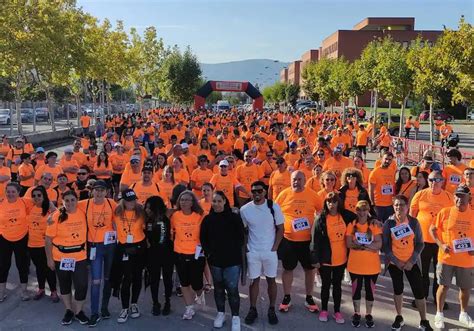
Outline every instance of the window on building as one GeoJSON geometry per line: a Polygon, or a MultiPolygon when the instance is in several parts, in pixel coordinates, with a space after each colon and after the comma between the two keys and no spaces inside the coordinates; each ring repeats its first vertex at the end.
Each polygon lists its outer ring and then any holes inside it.
{"type": "Polygon", "coordinates": [[[409,47],[409,42],[407,41],[403,41],[402,44],[403,48],[405,48],[405,49],[409,47]]]}

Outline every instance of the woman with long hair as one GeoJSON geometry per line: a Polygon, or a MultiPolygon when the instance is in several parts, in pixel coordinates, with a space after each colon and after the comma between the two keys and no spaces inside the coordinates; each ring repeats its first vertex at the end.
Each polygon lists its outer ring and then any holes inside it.
{"type": "Polygon", "coordinates": [[[362,287],[364,284],[366,305],[365,322],[367,328],[373,328],[375,325],[372,315],[372,311],[374,300],[374,293],[376,281],[381,270],[379,251],[382,246],[382,229],[380,223],[371,217],[371,206],[368,200],[361,200],[356,203],[356,209],[357,219],[348,224],[345,237],[347,248],[350,249],[348,258],[347,269],[349,271],[352,283],[352,296],[354,311],[352,318],[352,327],[359,327],[361,322],[361,295],[362,287]]]}
{"type": "Polygon", "coordinates": [[[311,257],[313,266],[319,269],[322,282],[321,293],[321,311],[319,317],[320,322],[328,322],[328,305],[331,285],[334,305],[334,313],[333,317],[337,324],[343,324],[345,321],[340,310],[342,292],[341,285],[347,260],[347,248],[345,240],[346,226],[356,218],[355,214],[345,209],[337,193],[331,191],[324,200],[324,206],[321,213],[315,221],[311,244],[311,257]]]}
{"type": "Polygon", "coordinates": [[[112,179],[113,171],[111,162],[109,162],[109,157],[105,150],[102,150],[99,154],[97,158],[97,162],[94,166],[94,174],[96,175],[97,179],[103,180],[106,184],[107,186],[108,196],[112,196],[110,194],[112,190],[112,179]]]}
{"type": "Polygon", "coordinates": [[[167,165],[167,157],[165,153],[158,153],[156,156],[156,160],[154,164],[154,173],[153,182],[158,183],[162,178],[163,173],[164,169],[167,165]]]}
{"type": "Polygon", "coordinates": [[[412,197],[411,193],[416,184],[416,182],[415,181],[411,179],[411,175],[410,170],[406,167],[401,167],[398,172],[397,179],[395,185],[395,195],[399,195],[400,194],[405,196],[410,201],[412,197]]]}
{"type": "MultiPolygon", "coordinates": [[[[339,196],[343,205],[345,209],[349,210],[354,213],[356,212],[356,208],[357,202],[361,200],[370,201],[369,195],[366,189],[363,184],[363,180],[361,171],[356,168],[346,168],[341,175],[341,182],[342,186],[339,190],[339,196]]],[[[370,206],[372,214],[374,214],[373,206],[370,206]]]]}
{"type": "Polygon", "coordinates": [[[56,277],[55,272],[48,267],[45,246],[45,237],[48,218],[56,209],[49,199],[46,190],[42,185],[35,187],[32,191],[31,196],[33,203],[33,207],[29,210],[28,217],[29,224],[28,229],[28,249],[30,257],[36,269],[36,274],[38,285],[38,289],[33,298],[35,301],[41,299],[45,294],[45,284],[47,279],[51,295],[51,300],[56,303],[59,302],[59,298],[56,288],[56,277]]]}
{"type": "Polygon", "coordinates": [[[200,228],[202,220],[203,210],[193,192],[186,190],[180,194],[176,206],[176,210],[171,217],[171,228],[173,238],[177,272],[180,280],[183,296],[186,307],[185,311],[183,315],[183,319],[188,320],[192,319],[195,313],[193,304],[194,300],[193,292],[195,292],[197,297],[197,302],[203,304],[205,301],[203,291],[203,274],[205,262],[200,243],[200,228]]]}
{"type": "Polygon", "coordinates": [[[140,317],[140,313],[137,304],[142,284],[142,272],[145,264],[146,252],[146,245],[144,229],[145,223],[144,218],[145,216],[143,208],[137,201],[137,197],[135,193],[132,189],[127,189],[122,192],[122,199],[115,209],[114,216],[114,221],[117,232],[117,244],[115,257],[119,264],[120,275],[119,280],[121,281],[120,290],[122,309],[117,320],[118,323],[125,323],[129,317],[134,318],[140,317]]]}
{"type": "Polygon", "coordinates": [[[58,206],[62,206],[62,194],[71,189],[68,185],[68,178],[66,174],[62,173],[57,176],[57,183],[58,185],[53,188],[58,194],[57,205],[58,206]]]}
{"type": "Polygon", "coordinates": [[[200,204],[204,211],[204,214],[207,215],[211,210],[212,199],[214,191],[214,186],[210,183],[207,182],[202,185],[202,193],[203,197],[199,200],[200,204]]]}
{"type": "Polygon", "coordinates": [[[171,208],[171,201],[173,190],[173,189],[176,185],[173,167],[167,165],[163,170],[162,176],[161,180],[157,183],[158,185],[163,198],[168,208],[171,208]]]}
{"type": "Polygon", "coordinates": [[[361,171],[362,175],[362,181],[363,185],[367,190],[368,186],[368,180],[370,173],[370,171],[366,166],[362,157],[362,156],[356,154],[353,158],[354,163],[354,167],[361,171]]]}
{"type": "Polygon", "coordinates": [[[411,196],[412,197],[418,192],[429,187],[429,183],[428,178],[429,175],[428,172],[424,171],[420,171],[416,176],[416,181],[415,179],[416,184],[414,188],[412,189],[411,196]]]}
{"type": "Polygon", "coordinates": [[[331,170],[327,170],[322,173],[320,177],[320,184],[321,188],[317,193],[321,200],[327,199],[326,198],[328,194],[333,192],[337,192],[336,184],[337,180],[336,174],[332,171],[331,170]]]}
{"type": "Polygon", "coordinates": [[[59,283],[61,298],[65,306],[66,312],[60,324],[69,325],[75,319],[84,325],[89,323],[89,319],[82,310],[86,298],[88,285],[87,236],[87,222],[85,213],[81,210],[77,208],[78,198],[75,192],[71,190],[66,192],[62,196],[63,206],[51,216],[51,223],[48,224],[46,232],[46,252],[49,268],[56,271],[59,283]],[[74,286],[74,300],[72,294],[72,286],[74,286]]]}
{"type": "Polygon", "coordinates": [[[307,181],[305,186],[311,188],[313,191],[318,192],[321,190],[321,186],[320,179],[322,172],[322,165],[318,164],[317,164],[313,167],[312,171],[312,175],[307,181]]]}
{"type": "Polygon", "coordinates": [[[172,278],[174,266],[174,262],[173,243],[171,237],[171,227],[167,212],[166,206],[162,198],[157,196],[152,196],[147,199],[145,203],[145,213],[146,235],[148,248],[147,255],[147,266],[150,276],[150,281],[151,295],[153,303],[152,314],[156,316],[161,314],[165,315],[169,315],[171,310],[170,299],[172,292],[173,283],[172,278]],[[161,275],[163,276],[163,282],[165,289],[165,303],[162,311],[158,298],[159,286],[161,275]]]}
{"type": "Polygon", "coordinates": [[[5,199],[0,204],[0,229],[2,229],[2,233],[0,237],[0,303],[6,298],[6,285],[11,265],[12,254],[15,253],[15,260],[20,280],[21,293],[20,296],[22,301],[26,301],[30,299],[27,289],[29,260],[28,259],[28,224],[27,215],[31,205],[27,199],[19,197],[21,189],[19,184],[14,182],[6,184],[5,195],[5,199]]]}
{"type": "Polygon", "coordinates": [[[174,173],[174,178],[176,182],[187,186],[189,184],[190,178],[189,174],[186,168],[185,167],[183,160],[179,157],[175,157],[172,162],[174,173]]]}
{"type": "Polygon", "coordinates": [[[218,328],[222,327],[225,320],[225,298],[227,296],[232,316],[232,330],[240,330],[240,320],[239,316],[240,300],[238,286],[242,265],[242,247],[244,243],[244,227],[240,215],[233,213],[228,200],[223,191],[216,191],[213,195],[211,212],[203,219],[201,226],[200,235],[201,244],[209,264],[214,284],[214,297],[218,313],[214,321],[214,327],[218,328]]]}

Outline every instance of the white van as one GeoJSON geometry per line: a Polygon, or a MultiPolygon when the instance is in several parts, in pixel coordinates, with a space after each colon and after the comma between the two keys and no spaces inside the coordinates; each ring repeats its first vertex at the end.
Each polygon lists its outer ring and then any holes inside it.
{"type": "Polygon", "coordinates": [[[230,110],[230,103],[226,100],[220,100],[218,101],[217,102],[217,111],[226,111],[230,110]]]}

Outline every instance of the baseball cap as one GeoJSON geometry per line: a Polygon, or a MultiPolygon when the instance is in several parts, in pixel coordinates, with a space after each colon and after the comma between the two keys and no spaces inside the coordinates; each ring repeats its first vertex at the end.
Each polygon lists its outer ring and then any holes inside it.
{"type": "Polygon", "coordinates": [[[122,192],[122,199],[126,201],[133,201],[137,200],[137,197],[133,189],[127,189],[122,192]]]}
{"type": "Polygon", "coordinates": [[[74,153],[73,148],[69,146],[65,148],[64,153],[74,153]]]}
{"type": "Polygon", "coordinates": [[[114,146],[115,148],[124,146],[119,142],[115,143],[114,146]]]}
{"type": "Polygon", "coordinates": [[[96,180],[94,184],[93,185],[93,189],[100,188],[102,188],[107,189],[107,185],[106,185],[105,181],[101,180],[96,180]]]}
{"type": "Polygon", "coordinates": [[[142,172],[148,171],[153,172],[154,170],[152,165],[147,164],[142,168],[142,172]]]}
{"type": "Polygon", "coordinates": [[[337,147],[334,149],[334,153],[341,153],[342,151],[343,150],[339,147],[337,147]]]}
{"type": "Polygon", "coordinates": [[[293,148],[297,147],[297,143],[295,142],[291,142],[289,146],[291,148],[293,148]]]}
{"type": "Polygon", "coordinates": [[[130,162],[135,161],[140,161],[140,157],[136,155],[132,155],[130,159],[130,162]]]}
{"type": "Polygon", "coordinates": [[[219,162],[219,167],[225,166],[227,167],[229,166],[229,162],[227,160],[223,160],[219,162]]]}
{"type": "Polygon", "coordinates": [[[456,189],[454,193],[456,195],[470,194],[470,188],[465,185],[459,185],[456,189]]]}
{"type": "Polygon", "coordinates": [[[19,142],[23,143],[23,142],[22,138],[16,138],[15,142],[19,142]]]}
{"type": "Polygon", "coordinates": [[[429,155],[425,156],[424,155],[423,160],[430,162],[433,162],[434,161],[432,156],[427,156],[429,155]]]}
{"type": "Polygon", "coordinates": [[[36,149],[36,153],[45,153],[45,151],[43,147],[39,147],[36,149]]]}
{"type": "Polygon", "coordinates": [[[181,143],[182,150],[183,149],[189,148],[189,145],[186,143],[181,143]]]}

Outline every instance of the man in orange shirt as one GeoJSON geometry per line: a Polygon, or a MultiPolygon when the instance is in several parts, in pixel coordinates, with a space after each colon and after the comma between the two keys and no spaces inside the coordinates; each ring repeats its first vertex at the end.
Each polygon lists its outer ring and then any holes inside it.
{"type": "Polygon", "coordinates": [[[435,318],[435,328],[444,329],[444,321],[443,308],[448,290],[452,283],[452,279],[455,274],[456,280],[456,284],[459,289],[459,300],[460,308],[459,321],[470,329],[474,328],[474,322],[468,314],[467,310],[469,303],[470,292],[473,287],[474,257],[474,211],[469,206],[471,198],[470,190],[466,185],[461,185],[456,188],[455,195],[455,206],[442,209],[437,216],[436,223],[431,226],[430,231],[432,236],[439,247],[437,275],[439,286],[437,293],[437,312],[435,318]]]}
{"type": "Polygon", "coordinates": [[[406,119],[405,126],[405,133],[404,137],[407,139],[409,139],[409,137],[412,125],[411,120],[412,120],[412,116],[410,116],[406,119]]]}
{"type": "Polygon", "coordinates": [[[315,215],[321,211],[323,207],[323,203],[316,193],[310,189],[305,187],[306,179],[304,173],[300,171],[296,171],[291,174],[291,186],[283,190],[274,201],[280,206],[285,219],[284,226],[284,238],[281,243],[279,249],[279,256],[282,261],[283,271],[282,278],[284,294],[283,300],[279,307],[280,312],[288,312],[291,302],[291,294],[293,279],[293,272],[299,262],[302,266],[304,270],[306,295],[305,306],[310,312],[318,312],[319,308],[314,301],[312,296],[314,285],[315,272],[311,262],[310,253],[311,231],[314,221],[315,215]]]}
{"type": "Polygon", "coordinates": [[[447,121],[444,121],[443,125],[440,126],[440,130],[441,144],[442,148],[446,142],[447,144],[447,140],[449,136],[453,131],[453,130],[452,126],[447,123],[447,121]]]}
{"type": "MultiPolygon", "coordinates": [[[[471,197],[474,196],[474,169],[473,167],[469,167],[464,170],[464,181],[466,186],[470,188],[471,193],[471,197]]],[[[471,198],[471,209],[474,209],[474,199],[471,198]]]]}
{"type": "Polygon", "coordinates": [[[138,202],[144,205],[147,199],[152,196],[161,196],[159,188],[157,183],[153,183],[152,179],[153,177],[153,167],[151,166],[145,165],[142,170],[142,180],[131,185],[130,188],[134,190],[136,194],[138,202]]]}
{"type": "Polygon", "coordinates": [[[374,206],[379,220],[383,222],[390,217],[394,213],[392,199],[394,195],[395,181],[396,168],[394,169],[390,167],[394,159],[393,153],[386,151],[382,157],[382,162],[381,166],[374,169],[369,176],[369,196],[374,206]]]}
{"type": "Polygon", "coordinates": [[[89,129],[91,122],[91,117],[86,113],[88,112],[84,112],[82,116],[80,117],[80,121],[82,129],[84,135],[86,135],[89,133],[89,129]]]}
{"type": "Polygon", "coordinates": [[[366,149],[368,141],[368,133],[365,129],[365,125],[361,124],[360,123],[356,138],[356,144],[359,151],[362,156],[363,153],[364,157],[364,162],[366,161],[367,149],[366,149]]]}
{"type": "Polygon", "coordinates": [[[18,177],[21,188],[20,196],[23,197],[29,187],[34,186],[34,181],[35,171],[33,166],[31,163],[31,155],[27,153],[23,153],[21,156],[22,164],[19,166],[18,171],[18,177]]]}
{"type": "Polygon", "coordinates": [[[332,170],[336,175],[337,179],[336,188],[340,188],[340,177],[343,171],[348,168],[354,166],[353,160],[349,158],[342,155],[342,150],[338,145],[333,152],[333,156],[327,159],[324,163],[323,167],[323,171],[332,170]]]}
{"type": "Polygon", "coordinates": [[[269,183],[268,198],[273,201],[279,194],[282,191],[291,185],[291,178],[290,180],[291,174],[287,169],[287,165],[284,158],[280,157],[276,160],[277,168],[270,176],[269,183]]]}
{"type": "MultiPolygon", "coordinates": [[[[243,164],[237,167],[235,172],[237,181],[243,185],[247,192],[250,192],[250,188],[252,183],[260,180],[264,177],[263,170],[257,165],[253,161],[253,155],[251,151],[246,151],[244,155],[245,164],[243,164]]],[[[249,201],[250,195],[241,192],[238,196],[239,201],[239,205],[242,206],[249,201]]]]}
{"type": "Polygon", "coordinates": [[[248,195],[249,193],[242,184],[239,183],[235,177],[231,174],[229,174],[229,163],[226,159],[219,162],[219,173],[213,175],[210,181],[210,183],[214,186],[215,190],[219,190],[223,191],[229,201],[232,208],[234,205],[234,191],[238,192],[242,191],[243,193],[248,195]]]}
{"type": "Polygon", "coordinates": [[[467,166],[461,162],[462,158],[462,155],[460,151],[454,148],[449,150],[446,154],[450,161],[450,164],[445,167],[443,171],[443,177],[445,178],[444,187],[449,192],[453,193],[458,185],[461,184],[463,171],[467,166]]]}

